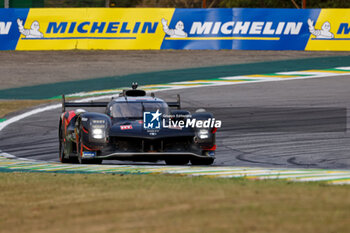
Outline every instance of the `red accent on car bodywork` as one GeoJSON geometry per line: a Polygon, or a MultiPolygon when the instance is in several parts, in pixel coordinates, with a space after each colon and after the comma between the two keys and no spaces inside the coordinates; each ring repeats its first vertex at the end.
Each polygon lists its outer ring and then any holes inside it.
{"type": "Polygon", "coordinates": [[[128,130],[133,129],[132,125],[121,125],[120,128],[122,130],[128,130]]]}
{"type": "Polygon", "coordinates": [[[70,122],[72,118],[76,116],[75,112],[73,111],[69,111],[69,115],[67,120],[70,122]]]}
{"type": "Polygon", "coordinates": [[[63,116],[62,120],[62,124],[64,124],[64,132],[66,136],[66,130],[69,123],[72,119],[72,118],[76,116],[75,112],[73,111],[69,111],[69,112],[63,113],[62,116],[63,116]],[[65,115],[68,113],[68,118],[65,118],[65,115]]]}
{"type": "Polygon", "coordinates": [[[216,145],[215,145],[211,147],[204,147],[203,150],[214,151],[216,150],[216,145]]]}
{"type": "Polygon", "coordinates": [[[94,150],[84,145],[82,145],[84,148],[88,150],[92,151],[94,150]]]}
{"type": "Polygon", "coordinates": [[[85,132],[87,135],[89,133],[88,130],[83,127],[82,129],[84,133],[85,132]]]}
{"type": "Polygon", "coordinates": [[[79,143],[78,145],[79,139],[79,137],[76,131],[75,130],[76,142],[76,148],[78,153],[79,151],[79,145],[78,147],[79,143]]]}

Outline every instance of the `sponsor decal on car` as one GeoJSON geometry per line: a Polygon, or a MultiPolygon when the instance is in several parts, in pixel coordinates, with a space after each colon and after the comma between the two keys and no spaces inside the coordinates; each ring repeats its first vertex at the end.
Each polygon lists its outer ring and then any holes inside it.
{"type": "Polygon", "coordinates": [[[83,151],[82,156],[84,158],[92,158],[96,156],[96,152],[94,151],[83,151]]]}
{"type": "Polygon", "coordinates": [[[129,130],[133,129],[132,125],[121,125],[120,128],[122,130],[129,130]]]}

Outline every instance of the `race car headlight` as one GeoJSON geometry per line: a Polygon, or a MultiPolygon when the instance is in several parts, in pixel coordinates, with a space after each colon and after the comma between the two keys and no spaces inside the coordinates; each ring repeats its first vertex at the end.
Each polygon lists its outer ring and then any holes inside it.
{"type": "Polygon", "coordinates": [[[105,136],[105,131],[106,127],[105,124],[101,124],[101,123],[105,123],[105,121],[98,120],[100,121],[95,120],[95,122],[93,121],[94,124],[91,124],[91,134],[92,138],[97,139],[101,139],[105,138],[106,134],[105,136]],[[98,124],[95,123],[100,123],[98,124]]]}
{"type": "Polygon", "coordinates": [[[104,135],[104,130],[100,128],[94,128],[96,129],[92,129],[92,137],[96,139],[103,139],[105,134],[104,135]]]}
{"type": "Polygon", "coordinates": [[[205,139],[209,138],[209,131],[204,129],[200,129],[202,130],[199,130],[198,135],[199,138],[201,139],[205,139]]]}

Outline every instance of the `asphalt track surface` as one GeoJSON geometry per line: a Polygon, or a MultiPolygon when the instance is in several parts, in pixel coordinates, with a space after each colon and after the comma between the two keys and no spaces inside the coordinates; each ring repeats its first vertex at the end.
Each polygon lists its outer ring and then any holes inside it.
{"type": "MultiPolygon", "coordinates": [[[[256,132],[236,132],[234,128],[225,127],[225,123],[223,128],[217,132],[217,146],[215,166],[239,166],[311,168],[350,169],[350,136],[346,131],[332,132],[311,132],[307,130],[299,132],[290,131],[256,132]]],[[[181,95],[183,108],[189,107],[210,109],[214,107],[228,109],[235,107],[254,108],[258,107],[281,108],[302,108],[329,107],[350,108],[350,77],[343,76],[341,77],[332,77],[274,82],[254,83],[248,84],[192,88],[162,92],[157,93],[157,96],[169,101],[174,99],[177,93],[181,95]]],[[[0,132],[0,149],[18,157],[50,161],[58,161],[58,141],[57,132],[60,109],[37,114],[10,125],[0,132]]],[[[280,120],[280,115],[267,113],[267,117],[271,122],[280,120]]],[[[224,122],[233,123],[229,116],[218,114],[214,115],[217,119],[224,118],[224,122]]],[[[104,164],[136,164],[131,162],[111,161],[104,161],[104,164]]],[[[305,125],[309,124],[308,120],[305,125]]]]}

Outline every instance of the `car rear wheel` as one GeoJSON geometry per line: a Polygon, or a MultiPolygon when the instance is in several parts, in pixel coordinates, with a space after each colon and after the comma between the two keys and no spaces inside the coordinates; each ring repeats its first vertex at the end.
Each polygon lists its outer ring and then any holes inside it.
{"type": "Polygon", "coordinates": [[[63,143],[60,139],[59,146],[59,159],[61,163],[68,163],[69,161],[70,160],[65,158],[64,147],[63,143]]]}
{"type": "Polygon", "coordinates": [[[65,142],[63,137],[62,130],[59,130],[59,159],[61,163],[68,163],[72,162],[70,158],[66,156],[65,151],[65,142]]]}

